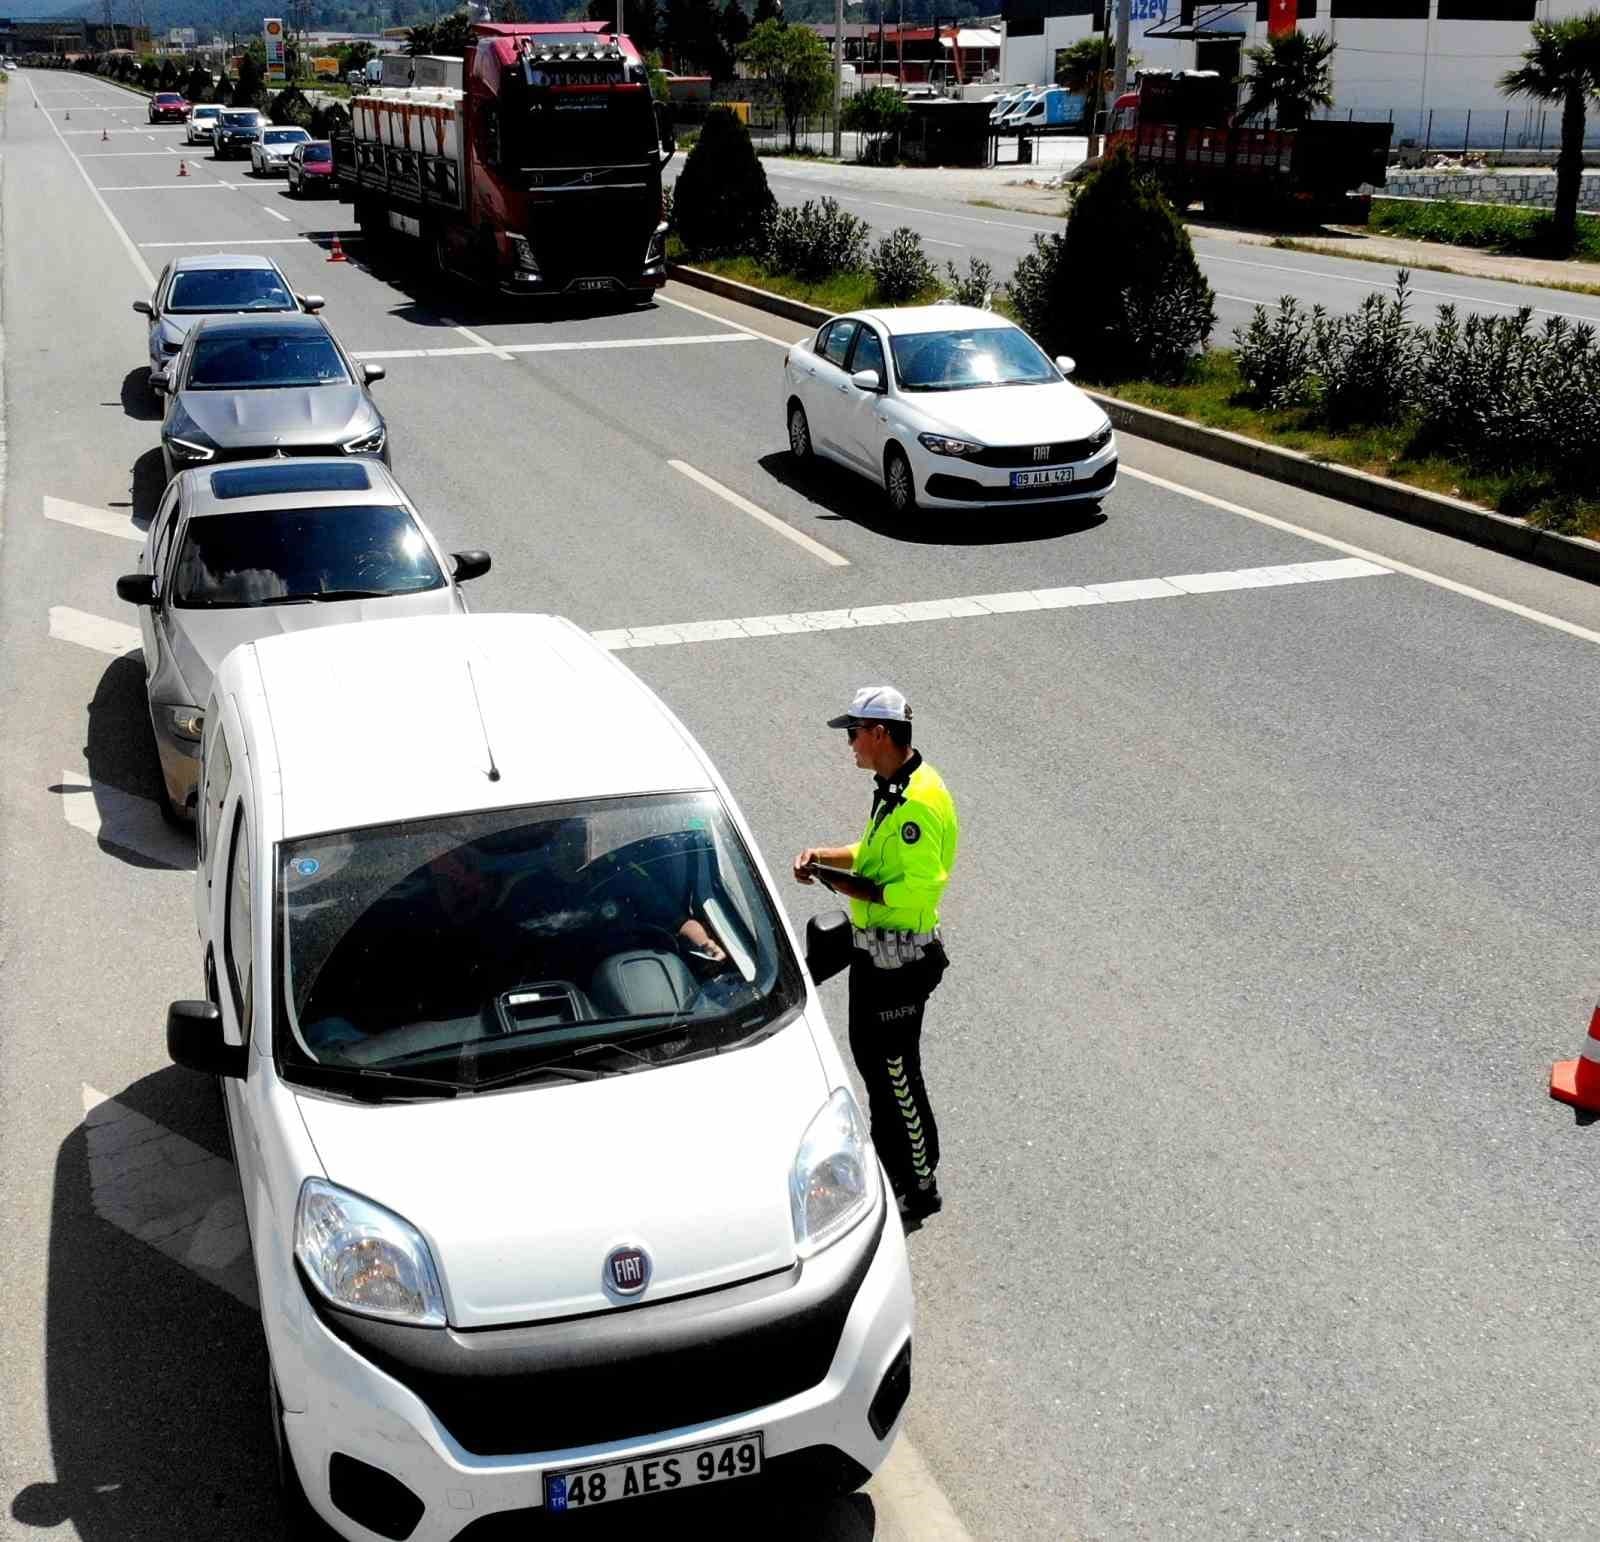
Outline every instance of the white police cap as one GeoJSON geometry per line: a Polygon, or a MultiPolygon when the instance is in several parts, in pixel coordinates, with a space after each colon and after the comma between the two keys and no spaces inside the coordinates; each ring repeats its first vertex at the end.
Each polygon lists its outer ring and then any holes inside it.
{"type": "Polygon", "coordinates": [[[912,719],[912,709],[905,696],[891,685],[870,685],[857,690],[847,713],[827,720],[827,727],[835,729],[843,729],[858,723],[876,721],[909,723],[912,719]]]}

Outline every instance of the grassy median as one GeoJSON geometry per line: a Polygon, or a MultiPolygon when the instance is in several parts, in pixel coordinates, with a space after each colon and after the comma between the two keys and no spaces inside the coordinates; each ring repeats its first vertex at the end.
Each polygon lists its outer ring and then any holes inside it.
{"type": "Polygon", "coordinates": [[[1552,216],[1547,210],[1456,201],[1373,198],[1369,229],[1376,234],[1489,251],[1504,255],[1575,260],[1600,263],[1600,217],[1579,214],[1576,246],[1570,251],[1557,247],[1552,216]]]}

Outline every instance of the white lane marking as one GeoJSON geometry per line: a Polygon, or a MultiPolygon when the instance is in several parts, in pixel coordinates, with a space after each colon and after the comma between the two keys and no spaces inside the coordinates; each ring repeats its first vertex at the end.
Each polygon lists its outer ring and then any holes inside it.
{"type": "Polygon", "coordinates": [[[107,510],[83,505],[46,495],[43,499],[43,515],[48,520],[78,527],[141,544],[147,536],[126,518],[107,510]]]}
{"type": "Polygon", "coordinates": [[[866,1489],[884,1513],[881,1519],[887,1523],[880,1535],[884,1542],[973,1542],[927,1465],[907,1435],[902,1433],[866,1489]]]}
{"type": "Polygon", "coordinates": [[[237,1176],[231,1163],[85,1083],[82,1092],[91,1202],[98,1216],[225,1291],[247,1307],[259,1308],[246,1219],[237,1176]]]}
{"type": "Polygon", "coordinates": [[[169,148],[161,150],[140,152],[136,151],[118,152],[86,152],[80,155],[79,159],[118,158],[162,158],[178,152],[169,148]]]}
{"type": "Polygon", "coordinates": [[[614,651],[638,648],[965,618],[1032,611],[1065,609],[1223,591],[1381,576],[1390,569],[1365,559],[1348,558],[1312,563],[1293,563],[1253,569],[1099,583],[817,611],[595,631],[594,640],[614,651]]]}
{"type": "Polygon", "coordinates": [[[921,239],[927,244],[937,245],[963,249],[967,243],[960,243],[942,240],[925,236],[921,239]]]}
{"type": "Polygon", "coordinates": [[[445,325],[452,327],[455,332],[480,349],[489,353],[500,360],[509,362],[513,356],[504,347],[492,343],[481,335],[465,326],[453,323],[449,318],[441,318],[445,325]]]}
{"type": "MultiPolygon", "coordinates": [[[[1330,272],[1314,268],[1220,256],[1208,253],[1199,260],[1272,271],[1290,273],[1302,278],[1309,276],[1375,289],[1389,287],[1380,285],[1365,277],[1330,272]]],[[[1411,285],[1407,293],[1438,298],[1464,306],[1486,305],[1513,311],[1523,308],[1519,302],[1507,301],[1460,292],[1443,291],[1411,285]]],[[[1572,320],[1594,324],[1597,319],[1593,316],[1534,306],[1529,308],[1536,314],[1565,316],[1572,320]]],[[[1393,267],[1398,270],[1407,266],[1405,262],[1394,262],[1393,267]]],[[[1478,282],[1496,282],[1491,279],[1477,279],[1478,282]]],[[[1251,301],[1250,304],[1267,304],[1262,301],[1251,301]]]]}
{"type": "Polygon", "coordinates": [[[65,606],[51,606],[49,612],[49,633],[53,639],[67,642],[119,658],[137,650],[142,646],[139,628],[65,606]]]}
{"type": "Polygon", "coordinates": [[[1600,633],[1584,627],[1363,548],[1217,497],[1153,474],[1133,469],[1123,462],[1122,473],[1179,495],[1246,518],[1362,560],[1381,564],[1386,568],[1592,643],[1600,644],[1600,633]]]}
{"type": "Polygon", "coordinates": [[[249,184],[205,180],[201,173],[195,172],[186,179],[175,178],[170,182],[154,184],[109,186],[97,190],[106,193],[116,193],[177,190],[240,190],[249,184]]]}
{"type": "MultiPolygon", "coordinates": [[[[297,245],[307,242],[317,242],[318,236],[312,233],[290,237],[230,239],[224,242],[217,240],[158,242],[139,243],[145,249],[208,248],[219,250],[242,246],[279,245],[297,245]]],[[[349,245],[360,238],[356,235],[344,235],[340,233],[343,245],[349,245]]]]}
{"type": "Polygon", "coordinates": [[[285,223],[292,223],[290,217],[284,214],[279,211],[263,205],[265,213],[285,223]]]}
{"type": "MultiPolygon", "coordinates": [[[[726,326],[733,327],[749,335],[785,348],[792,346],[792,341],[782,339],[709,311],[658,292],[656,298],[658,302],[665,303],[726,326]]],[[[814,330],[808,327],[807,331],[814,330]]]]}
{"type": "Polygon", "coordinates": [[[166,824],[155,802],[96,780],[85,771],[66,769],[56,790],[67,825],[104,844],[119,848],[165,868],[193,871],[195,864],[194,840],[166,824]]]}
{"type": "Polygon", "coordinates": [[[841,567],[850,565],[849,559],[825,546],[686,462],[674,459],[666,462],[672,468],[831,566],[841,567]]]}
{"type": "MultiPolygon", "coordinates": [[[[530,343],[497,344],[479,338],[476,346],[428,349],[365,350],[352,352],[352,357],[359,361],[480,355],[492,355],[509,358],[513,355],[551,352],[590,351],[724,343],[741,343],[751,340],[737,331],[717,334],[647,338],[530,343]]],[[[476,336],[462,327],[457,330],[469,336],[476,336]]]]}
{"type": "MultiPolygon", "coordinates": [[[[115,231],[147,287],[153,290],[155,285],[155,276],[122,225],[112,213],[88,172],[61,133],[60,128],[47,116],[47,120],[60,141],[63,148],[73,161],[88,188],[115,231]]],[[[38,103],[37,93],[29,80],[29,88],[38,103]]]]}

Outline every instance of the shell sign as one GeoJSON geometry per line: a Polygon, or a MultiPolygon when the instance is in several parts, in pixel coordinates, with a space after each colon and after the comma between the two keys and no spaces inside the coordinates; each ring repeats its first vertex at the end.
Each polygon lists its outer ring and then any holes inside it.
{"type": "Polygon", "coordinates": [[[278,18],[268,18],[263,20],[263,33],[266,55],[267,77],[270,82],[281,83],[286,80],[285,59],[285,39],[283,21],[278,18]]]}

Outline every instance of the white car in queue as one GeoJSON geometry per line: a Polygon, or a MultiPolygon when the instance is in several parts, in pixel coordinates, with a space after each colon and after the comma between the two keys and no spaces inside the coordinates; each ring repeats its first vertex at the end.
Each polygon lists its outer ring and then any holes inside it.
{"type": "Polygon", "coordinates": [[[164,491],[134,572],[117,579],[117,596],[138,607],[148,702],[160,769],[160,807],[170,823],[187,827],[197,798],[203,710],[217,665],[238,645],[265,636],[360,620],[465,612],[468,606],[460,585],[489,571],[492,559],[481,549],[445,553],[389,469],[371,457],[288,457],[193,468],[179,473],[164,491]]]}
{"type": "MultiPolygon", "coordinates": [[[[797,1482],[809,1495],[859,1486],[888,1455],[909,1392],[912,1302],[904,1239],[846,1073],[746,823],[701,748],[637,677],[572,623],[546,616],[480,615],[370,622],[270,638],[235,649],[218,669],[206,711],[195,901],[209,1000],[172,1004],[167,1045],[177,1063],[220,1077],[260,1290],[273,1415],[287,1497],[351,1539],[519,1536],[544,1513],[584,1511],[732,1482],[797,1482]]],[[[820,977],[850,954],[848,925],[838,912],[807,926],[820,977]]]]}
{"type": "Polygon", "coordinates": [[[1111,423],[1099,406],[1067,380],[1074,361],[1048,358],[1022,329],[990,311],[944,304],[863,311],[836,317],[788,350],[783,366],[783,408],[791,453],[801,463],[818,453],[868,477],[884,487],[892,512],[903,517],[923,508],[959,509],[1082,502],[1098,504],[1117,482],[1118,451],[1111,423]]]}

